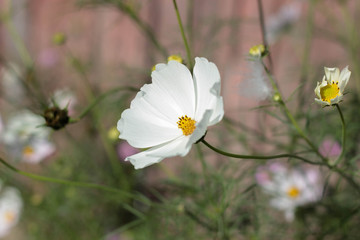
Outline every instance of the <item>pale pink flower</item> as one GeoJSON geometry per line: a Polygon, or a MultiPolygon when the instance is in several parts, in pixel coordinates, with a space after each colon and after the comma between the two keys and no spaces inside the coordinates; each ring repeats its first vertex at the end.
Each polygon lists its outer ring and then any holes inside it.
{"type": "Polygon", "coordinates": [[[121,160],[124,160],[129,156],[139,153],[139,150],[131,146],[128,142],[124,141],[123,141],[117,145],[117,151],[118,155],[121,160]]]}
{"type": "Polygon", "coordinates": [[[319,149],[320,154],[325,157],[336,157],[340,155],[342,149],[339,143],[338,142],[333,140],[329,138],[328,138],[324,140],[320,146],[319,149]]]}
{"type": "Polygon", "coordinates": [[[284,165],[276,164],[271,166],[270,164],[265,166],[259,167],[255,175],[257,181],[262,188],[263,191],[271,196],[270,204],[271,206],[284,212],[285,218],[288,221],[292,221],[295,216],[295,212],[297,207],[316,202],[321,199],[323,188],[323,184],[321,180],[319,169],[302,166],[294,168],[289,168],[284,165]]]}

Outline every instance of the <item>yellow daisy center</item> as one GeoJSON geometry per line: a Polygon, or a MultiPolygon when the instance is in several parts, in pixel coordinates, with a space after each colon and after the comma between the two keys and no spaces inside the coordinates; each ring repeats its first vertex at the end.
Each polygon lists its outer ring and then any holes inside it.
{"type": "Polygon", "coordinates": [[[4,213],[5,220],[8,224],[9,223],[13,222],[15,218],[15,214],[11,211],[8,211],[4,213]]]}
{"type": "Polygon", "coordinates": [[[196,128],[195,124],[196,122],[196,121],[186,115],[185,116],[179,117],[179,121],[177,122],[178,126],[178,128],[182,130],[183,134],[183,135],[187,136],[192,134],[196,128]]]}
{"type": "Polygon", "coordinates": [[[34,153],[34,149],[33,148],[29,146],[25,146],[23,149],[23,154],[26,156],[30,156],[34,153]]]}
{"type": "Polygon", "coordinates": [[[261,44],[257,45],[256,45],[250,48],[249,53],[252,56],[262,56],[260,55],[264,54],[265,50],[265,46],[261,44]]]}
{"type": "Polygon", "coordinates": [[[300,191],[297,187],[293,186],[292,187],[288,189],[287,194],[290,198],[297,198],[299,196],[300,192],[300,191]]]}
{"type": "Polygon", "coordinates": [[[332,84],[329,84],[321,88],[320,91],[321,99],[324,101],[331,103],[331,100],[337,97],[339,93],[339,91],[338,82],[332,82],[332,84]]]}
{"type": "Polygon", "coordinates": [[[170,55],[167,60],[169,61],[173,60],[179,62],[179,63],[183,63],[183,58],[182,60],[181,56],[177,55],[170,55]]]}

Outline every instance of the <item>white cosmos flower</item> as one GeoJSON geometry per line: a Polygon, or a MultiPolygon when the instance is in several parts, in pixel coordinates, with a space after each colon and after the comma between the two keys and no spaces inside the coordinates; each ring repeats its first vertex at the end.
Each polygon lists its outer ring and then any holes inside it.
{"type": "Polygon", "coordinates": [[[21,196],[19,192],[16,188],[10,187],[5,187],[2,191],[1,195],[0,196],[0,238],[1,238],[8,234],[13,227],[18,223],[22,209],[23,205],[23,202],[21,196]]]}
{"type": "Polygon", "coordinates": [[[71,90],[67,89],[59,89],[61,90],[56,90],[53,95],[50,104],[50,106],[53,106],[53,102],[55,102],[61,110],[67,108],[69,115],[72,115],[74,112],[74,106],[76,105],[77,101],[77,100],[74,94],[71,90]]]}
{"type": "Polygon", "coordinates": [[[307,204],[315,202],[321,199],[323,186],[320,177],[320,172],[314,168],[310,168],[300,167],[292,169],[286,168],[285,166],[275,169],[271,166],[264,166],[258,169],[256,173],[256,178],[263,191],[272,196],[270,203],[271,206],[284,212],[285,218],[288,222],[294,220],[296,208],[307,204]]]}
{"type": "Polygon", "coordinates": [[[41,127],[45,122],[42,117],[31,112],[26,110],[18,112],[7,120],[7,124],[4,126],[4,130],[1,139],[4,143],[7,148],[9,153],[15,158],[26,162],[33,163],[37,163],[49,156],[55,151],[55,147],[49,140],[50,130],[49,128],[41,127]]]}
{"type": "Polygon", "coordinates": [[[246,76],[245,74],[245,78],[240,84],[240,91],[239,91],[241,95],[249,98],[254,99],[259,101],[264,100],[270,97],[272,93],[272,91],[269,85],[269,81],[264,71],[264,68],[261,62],[260,58],[254,58],[254,59],[248,62],[249,66],[249,72],[246,76]]]}
{"type": "Polygon", "coordinates": [[[318,98],[315,98],[315,101],[323,106],[329,106],[334,104],[338,104],[343,98],[344,89],[348,82],[352,72],[348,70],[348,67],[346,67],[340,72],[339,68],[330,68],[324,67],[325,74],[321,83],[318,82],[316,87],[314,91],[318,98]]]}
{"type": "Polygon", "coordinates": [[[218,123],[222,118],[224,114],[223,105],[223,100],[220,94],[220,77],[219,72],[215,64],[204,58],[197,57],[192,76],[188,68],[184,65],[176,61],[170,61],[166,64],[158,64],[152,74],[152,83],[144,85],[137,94],[135,98],[131,103],[130,108],[123,112],[117,126],[120,133],[119,138],[127,140],[130,145],[137,148],[150,148],[144,151],[128,157],[125,160],[129,161],[138,169],[160,162],[164,158],[176,156],[184,156],[190,151],[192,144],[198,141],[206,133],[207,127],[218,123]]]}

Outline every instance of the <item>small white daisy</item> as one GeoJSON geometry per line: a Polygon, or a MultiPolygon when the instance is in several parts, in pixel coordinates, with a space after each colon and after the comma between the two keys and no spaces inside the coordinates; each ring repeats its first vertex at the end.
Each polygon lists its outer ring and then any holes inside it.
{"type": "Polygon", "coordinates": [[[321,83],[318,82],[316,87],[314,91],[318,98],[315,98],[315,101],[323,106],[329,106],[334,104],[338,104],[343,98],[344,90],[349,80],[352,72],[348,70],[348,67],[345,67],[340,74],[339,68],[330,68],[324,67],[325,74],[321,83]]]}

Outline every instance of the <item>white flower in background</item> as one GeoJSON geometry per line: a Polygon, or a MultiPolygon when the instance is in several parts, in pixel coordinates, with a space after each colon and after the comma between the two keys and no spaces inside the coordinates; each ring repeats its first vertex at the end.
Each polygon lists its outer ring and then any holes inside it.
{"type": "Polygon", "coordinates": [[[4,93],[5,98],[12,102],[17,102],[15,103],[21,102],[21,101],[24,97],[25,93],[24,84],[21,79],[22,75],[22,73],[19,67],[12,63],[10,63],[1,69],[1,82],[2,88],[1,88],[3,95],[4,93]]]}
{"type": "Polygon", "coordinates": [[[249,67],[249,73],[245,75],[245,79],[240,83],[240,94],[243,96],[254,99],[259,101],[264,100],[270,97],[272,93],[272,91],[269,85],[267,77],[265,73],[264,68],[260,60],[261,59],[253,59],[252,61],[248,61],[249,67]]]}
{"type": "Polygon", "coordinates": [[[220,76],[217,68],[215,64],[210,62],[206,59],[196,57],[193,77],[187,67],[176,61],[169,61],[168,64],[158,64],[152,74],[152,83],[144,85],[137,94],[131,103],[130,108],[123,112],[117,126],[120,133],[119,138],[127,140],[130,145],[137,148],[150,148],[144,151],[128,157],[124,160],[130,161],[134,165],[136,169],[143,168],[152,164],[160,162],[164,158],[176,156],[184,156],[190,151],[192,144],[196,142],[205,135],[208,126],[218,123],[222,118],[224,113],[223,106],[223,100],[220,94],[220,76]]]}
{"type": "Polygon", "coordinates": [[[275,166],[272,164],[260,167],[258,169],[255,176],[258,183],[262,188],[264,192],[268,194],[272,197],[270,201],[271,206],[284,212],[287,221],[291,221],[294,219],[296,208],[311,203],[321,200],[323,185],[320,178],[320,173],[317,169],[301,167],[290,169],[280,164],[275,163],[275,166]]]}
{"type": "Polygon", "coordinates": [[[37,61],[39,65],[45,68],[48,68],[56,66],[56,65],[59,60],[59,54],[56,48],[49,48],[41,50],[37,58],[37,61]]]}
{"type": "Polygon", "coordinates": [[[1,238],[8,234],[13,227],[18,223],[22,209],[23,205],[23,202],[21,196],[19,192],[16,188],[10,187],[6,187],[1,191],[0,198],[0,238],[1,238]]]}
{"type": "Polygon", "coordinates": [[[62,109],[67,108],[69,115],[73,115],[71,114],[74,113],[74,106],[76,105],[77,101],[77,100],[74,93],[70,90],[66,89],[62,89],[54,92],[52,99],[51,97],[50,105],[53,106],[53,102],[55,102],[61,110],[62,109]]]}
{"type": "Polygon", "coordinates": [[[294,3],[287,4],[281,7],[279,11],[276,14],[269,17],[266,22],[266,38],[269,44],[272,44],[276,42],[276,41],[282,33],[289,29],[296,21],[298,21],[301,15],[301,3],[292,2],[294,3]]]}
{"type": "Polygon", "coordinates": [[[316,87],[314,91],[318,98],[315,98],[315,101],[323,106],[329,106],[334,104],[338,104],[343,98],[344,90],[348,82],[352,72],[348,70],[348,67],[346,67],[340,72],[339,68],[330,68],[324,67],[325,74],[321,83],[318,82],[316,87]]]}
{"type": "Polygon", "coordinates": [[[24,110],[15,114],[7,120],[7,124],[4,126],[4,130],[1,139],[4,143],[12,157],[19,159],[26,162],[33,163],[37,163],[49,156],[55,151],[55,147],[49,140],[50,130],[49,128],[41,127],[45,123],[44,119],[40,116],[33,113],[29,111],[24,110]]]}

